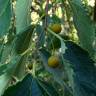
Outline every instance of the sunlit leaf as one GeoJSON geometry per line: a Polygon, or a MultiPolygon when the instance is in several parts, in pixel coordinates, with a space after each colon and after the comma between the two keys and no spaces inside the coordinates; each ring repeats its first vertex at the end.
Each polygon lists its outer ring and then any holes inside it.
{"type": "Polygon", "coordinates": [[[10,0],[0,0],[0,37],[6,34],[6,32],[7,32],[10,25],[11,17],[11,4],[10,0]]]}
{"type": "Polygon", "coordinates": [[[21,32],[23,29],[24,31],[24,28],[28,27],[30,25],[31,21],[30,11],[31,3],[32,0],[17,0],[16,5],[16,26],[17,34],[21,32]]]}
{"type": "Polygon", "coordinates": [[[70,0],[70,4],[73,12],[73,20],[76,28],[78,32],[78,34],[80,41],[81,46],[86,50],[92,55],[94,54],[93,45],[92,47],[93,43],[93,42],[95,38],[95,28],[90,17],[89,17],[82,4],[81,0],[72,0],[71,2],[70,0]]]}

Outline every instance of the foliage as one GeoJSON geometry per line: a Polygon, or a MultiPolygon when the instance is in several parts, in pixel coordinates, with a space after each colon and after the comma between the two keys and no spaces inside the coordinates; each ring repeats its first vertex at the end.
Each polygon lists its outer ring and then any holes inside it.
{"type": "Polygon", "coordinates": [[[94,6],[89,6],[89,0],[0,0],[0,96],[96,96],[96,65],[95,67],[96,59],[96,34],[95,30],[96,24],[95,17],[96,5],[94,1],[94,6]],[[53,57],[49,60],[52,55],[53,57]]]}

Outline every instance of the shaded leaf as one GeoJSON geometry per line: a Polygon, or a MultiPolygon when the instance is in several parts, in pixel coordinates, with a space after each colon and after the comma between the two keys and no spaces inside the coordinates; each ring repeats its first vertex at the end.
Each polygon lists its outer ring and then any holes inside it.
{"type": "Polygon", "coordinates": [[[32,79],[34,78],[30,75],[32,74],[28,74],[22,81],[17,83],[17,84],[10,87],[6,90],[3,96],[42,96],[41,93],[40,89],[39,89],[35,79],[32,79]]]}
{"type": "Polygon", "coordinates": [[[13,70],[16,66],[16,65],[20,58],[19,56],[14,56],[16,57],[11,58],[12,60],[6,64],[1,64],[0,62],[0,75],[3,75],[6,71],[8,74],[8,72],[11,73],[12,71],[12,68],[13,70]],[[11,72],[10,72],[10,71],[11,71],[11,72]]]}
{"type": "Polygon", "coordinates": [[[33,32],[34,26],[31,25],[29,26],[23,31],[22,30],[22,34],[21,32],[18,36],[17,34],[16,43],[16,50],[17,54],[21,54],[22,53],[26,50],[28,49],[31,38],[33,32]]]}
{"type": "Polygon", "coordinates": [[[33,78],[31,74],[27,74],[29,75],[26,75],[24,79],[20,82],[19,82],[15,85],[11,86],[4,92],[3,96],[54,96],[52,95],[56,96],[59,96],[55,89],[54,88],[50,83],[43,81],[37,78],[33,78]],[[44,95],[45,94],[47,95],[44,95]]]}
{"type": "Polygon", "coordinates": [[[59,39],[58,38],[54,36],[50,36],[47,41],[49,41],[47,43],[47,47],[50,49],[54,49],[52,50],[56,49],[59,49],[61,47],[61,43],[59,39]]]}
{"type": "Polygon", "coordinates": [[[2,95],[5,89],[7,88],[5,87],[9,85],[9,81],[10,81],[16,67],[20,59],[20,57],[18,56],[13,57],[15,56],[13,56],[10,63],[6,66],[4,64],[5,68],[4,66],[2,71],[4,71],[5,69],[4,75],[3,73],[0,77],[0,95],[2,95]]]}
{"type": "Polygon", "coordinates": [[[37,43],[38,47],[40,47],[44,45],[45,41],[45,32],[43,27],[39,25],[37,25],[36,30],[36,32],[38,36],[38,42],[37,43]]]}
{"type": "Polygon", "coordinates": [[[23,55],[17,65],[19,66],[16,66],[16,70],[14,70],[14,77],[15,75],[18,79],[22,79],[22,76],[23,78],[26,73],[25,71],[26,59],[26,55],[24,57],[23,55]],[[17,70],[18,70],[18,71],[17,72],[17,70]]]}
{"type": "Polygon", "coordinates": [[[73,69],[74,73],[74,93],[77,94],[73,96],[95,96],[96,94],[96,67],[94,66],[94,62],[90,57],[87,51],[84,50],[80,47],[74,43],[70,41],[66,42],[65,43],[67,48],[64,55],[64,58],[69,61],[73,69]]]}
{"type": "Polygon", "coordinates": [[[40,79],[39,78],[38,83],[43,92],[44,93],[45,93],[47,94],[43,96],[59,96],[58,92],[56,90],[52,85],[51,83],[44,81],[40,79]]]}
{"type": "Polygon", "coordinates": [[[9,65],[5,64],[0,64],[1,65],[0,68],[0,75],[4,74],[5,73],[7,68],[9,65]]]}

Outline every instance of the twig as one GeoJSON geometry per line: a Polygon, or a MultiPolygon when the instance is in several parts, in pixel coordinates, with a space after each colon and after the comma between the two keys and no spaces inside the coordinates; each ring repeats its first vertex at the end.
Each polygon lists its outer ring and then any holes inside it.
{"type": "Polygon", "coordinates": [[[46,2],[45,11],[46,11],[45,14],[46,12],[45,23],[45,30],[47,26],[47,22],[48,10],[49,0],[47,0],[46,2]]]}
{"type": "Polygon", "coordinates": [[[95,0],[94,11],[94,15],[93,19],[96,24],[96,0],[95,0]]]}

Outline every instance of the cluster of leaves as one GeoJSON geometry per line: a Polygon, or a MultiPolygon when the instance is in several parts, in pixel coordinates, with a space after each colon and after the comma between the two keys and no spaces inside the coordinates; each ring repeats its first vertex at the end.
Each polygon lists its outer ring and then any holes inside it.
{"type": "Polygon", "coordinates": [[[29,75],[25,76],[25,78],[20,82],[13,86],[10,86],[5,92],[3,96],[22,96],[20,95],[27,96],[43,96],[41,95],[50,96],[48,95],[52,96],[55,95],[53,96],[58,96],[59,95],[57,91],[55,90],[51,84],[52,83],[49,83],[45,81],[38,78],[33,78],[31,74],[27,74],[29,75]]]}
{"type": "Polygon", "coordinates": [[[86,10],[87,6],[87,0],[81,1],[83,0],[32,0],[19,0],[15,1],[9,0],[0,0],[0,96],[56,96],[96,96],[96,69],[95,65],[96,57],[96,51],[95,46],[96,48],[95,26],[95,22],[91,18],[86,10]],[[71,39],[73,38],[70,39],[65,36],[66,30],[62,30],[63,34],[57,34],[52,31],[48,26],[52,23],[56,23],[61,24],[64,29],[66,29],[66,24],[68,25],[67,27],[68,31],[66,32],[77,34],[73,32],[74,29],[77,30],[77,33],[79,40],[71,39]],[[48,65],[48,58],[53,54],[58,54],[60,58],[60,66],[56,68],[50,68],[48,65]],[[33,18],[31,18],[31,12],[32,12],[35,11],[39,16],[39,17],[38,21],[33,24],[33,18]],[[32,4],[34,1],[38,7],[40,8],[36,9],[32,4]],[[30,64],[33,66],[28,67],[28,64],[30,64]],[[72,12],[68,12],[68,7],[70,11],[72,12]],[[18,80],[14,79],[15,76],[18,80]],[[49,11],[53,11],[50,14],[49,11]],[[67,18],[67,24],[66,21],[66,16],[67,18]],[[73,18],[73,21],[70,19],[73,18]],[[62,16],[60,15],[58,14],[62,14],[62,16]],[[17,81],[20,80],[19,82],[17,81]]]}

